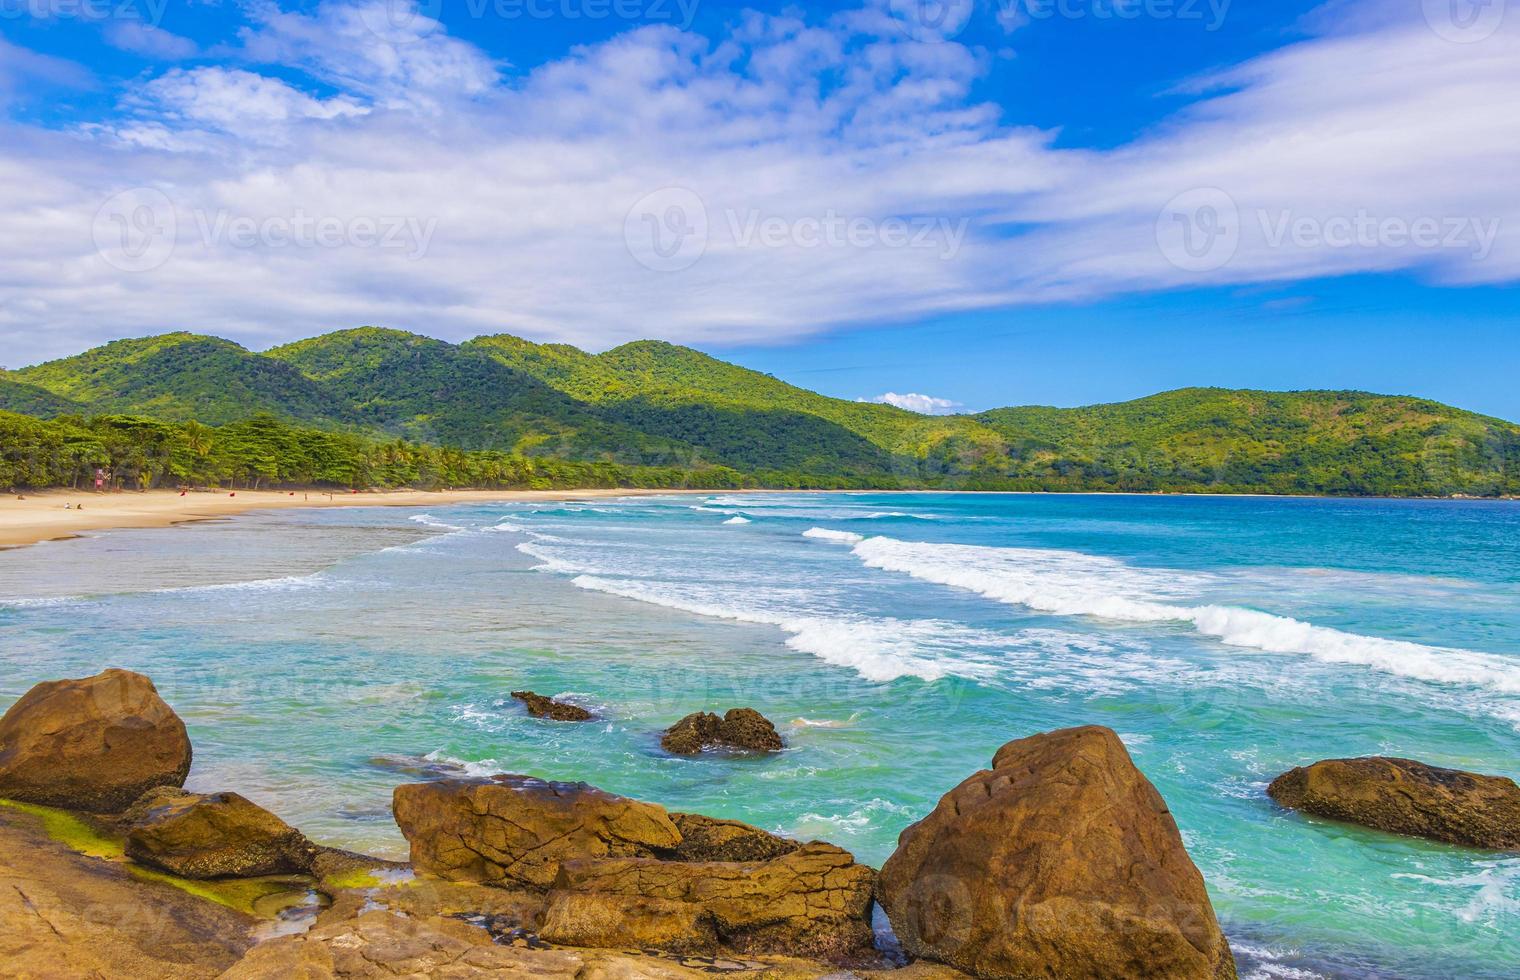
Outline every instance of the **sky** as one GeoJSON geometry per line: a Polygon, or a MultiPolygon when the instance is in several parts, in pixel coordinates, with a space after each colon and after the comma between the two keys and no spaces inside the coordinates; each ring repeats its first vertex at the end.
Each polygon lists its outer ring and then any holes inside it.
{"type": "Polygon", "coordinates": [[[681,342],[837,397],[881,399],[929,412],[1122,400],[1176,387],[1342,388],[1422,395],[1514,420],[1520,415],[1520,0],[862,0],[833,4],[698,0],[0,0],[0,365],[18,367],[124,337],[182,329],[223,336],[257,349],[347,326],[382,325],[451,340],[502,332],[600,350],[646,336],[681,342]]]}

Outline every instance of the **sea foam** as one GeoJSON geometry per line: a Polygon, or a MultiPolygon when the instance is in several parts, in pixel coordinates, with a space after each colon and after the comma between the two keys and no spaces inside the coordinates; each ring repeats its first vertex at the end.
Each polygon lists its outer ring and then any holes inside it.
{"type": "Polygon", "coordinates": [[[853,543],[853,552],[869,567],[902,573],[923,581],[964,589],[995,600],[1057,615],[1086,616],[1135,623],[1186,623],[1202,634],[1229,645],[1274,653],[1304,655],[1329,663],[1357,665],[1411,679],[1442,684],[1463,684],[1509,694],[1520,694],[1520,664],[1491,654],[1362,635],[1246,608],[1215,604],[1185,605],[1176,601],[1184,590],[1200,585],[1199,577],[1142,570],[1108,558],[1067,551],[910,542],[876,536],[853,543]]]}
{"type": "Polygon", "coordinates": [[[995,645],[999,637],[942,621],[817,616],[758,606],[744,606],[717,599],[701,599],[667,583],[620,579],[584,574],[571,580],[578,587],[711,618],[777,627],[789,634],[785,645],[836,666],[852,669],[865,679],[875,682],[887,682],[909,676],[931,682],[950,676],[981,679],[995,672],[990,655],[985,662],[964,656],[950,655],[950,651],[995,645]],[[930,648],[936,645],[946,647],[946,656],[933,655],[930,648]]]}

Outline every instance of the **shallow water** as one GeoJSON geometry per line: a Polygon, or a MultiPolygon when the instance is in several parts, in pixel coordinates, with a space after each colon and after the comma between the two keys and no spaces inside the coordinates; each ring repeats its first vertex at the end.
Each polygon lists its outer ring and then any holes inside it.
{"type": "Polygon", "coordinates": [[[1512,776],[1520,774],[1520,505],[1502,503],[975,495],[759,494],[438,508],[293,511],[159,530],[113,532],[0,554],[0,707],[38,680],[122,666],[147,672],[188,723],[196,749],[193,788],[240,790],[323,842],[400,857],[405,847],[388,814],[390,788],[427,764],[585,780],[609,790],[838,843],[879,865],[903,829],[1012,737],[1093,722],[1113,726],[1172,807],[1247,976],[1520,976],[1520,860],[1352,829],[1279,811],[1263,792],[1276,773],[1317,758],[1378,753],[1512,776]],[[656,732],[689,711],[751,705],[777,721],[791,748],[774,758],[671,759],[658,752],[656,732]],[[605,714],[597,724],[561,725],[528,719],[507,693],[523,687],[576,700],[605,714]]]}

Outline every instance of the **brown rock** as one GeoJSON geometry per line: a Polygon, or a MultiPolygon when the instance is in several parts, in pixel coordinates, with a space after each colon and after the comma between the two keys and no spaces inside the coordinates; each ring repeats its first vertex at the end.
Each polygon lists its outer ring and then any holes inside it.
{"type": "Polygon", "coordinates": [[[557,877],[561,860],[580,857],[647,856],[677,847],[682,837],[662,807],[609,794],[583,783],[553,783],[520,775],[499,775],[485,780],[453,780],[398,786],[393,794],[393,809],[397,823],[410,844],[412,864],[418,869],[451,880],[546,889],[557,877]]]}
{"type": "MultiPolygon", "coordinates": [[[[687,967],[671,959],[612,950],[530,948],[493,944],[486,931],[457,920],[437,917],[404,917],[383,909],[359,913],[335,908],[323,913],[308,934],[275,939],[254,947],[243,960],[222,975],[223,980],[502,980],[711,980],[714,973],[704,961],[687,967]]],[[[800,960],[765,958],[722,975],[740,980],[811,980],[838,973],[825,965],[800,960]]]]}
{"type": "Polygon", "coordinates": [[[1430,766],[1416,761],[1395,758],[1369,757],[1323,761],[1286,772],[1271,783],[1267,794],[1283,806],[1320,816],[1387,831],[1472,847],[1502,850],[1520,850],[1520,786],[1510,779],[1430,766]]]}
{"type": "Polygon", "coordinates": [[[683,718],[664,733],[661,744],[665,750],[675,754],[690,755],[699,753],[708,748],[718,747],[756,751],[778,751],[785,747],[773,724],[753,709],[738,708],[729,710],[722,719],[711,713],[694,713],[683,718]]]}
{"type": "Polygon", "coordinates": [[[877,894],[908,954],[941,962],[981,978],[1061,977],[1065,978],[1156,977],[1220,980],[1236,977],[1233,959],[1210,904],[1202,877],[1187,855],[1176,824],[1158,792],[1133,765],[1117,734],[1106,728],[1084,726],[1010,742],[995,754],[992,770],[976,773],[947,794],[929,816],[902,832],[897,850],[882,869],[877,894]]]}
{"type": "Polygon", "coordinates": [[[523,702],[532,717],[567,722],[576,722],[593,720],[595,716],[585,709],[569,703],[557,701],[530,691],[513,691],[511,697],[523,702]]]}
{"type": "Polygon", "coordinates": [[[48,837],[39,818],[11,807],[0,807],[0,976],[22,980],[65,980],[71,978],[209,980],[236,962],[249,945],[253,918],[161,882],[138,880],[125,863],[84,856],[48,837]]]}
{"type": "Polygon", "coordinates": [[[671,813],[670,818],[681,834],[681,843],[668,855],[671,860],[704,862],[723,861],[727,862],[764,861],[794,852],[801,846],[798,842],[782,838],[738,821],[723,820],[695,814],[671,813]]]}
{"type": "MultiPolygon", "coordinates": [[[[779,952],[830,959],[847,958],[871,947],[869,916],[875,873],[836,846],[815,842],[776,859],[759,862],[677,862],[648,858],[607,858],[564,861],[550,895],[544,938],[571,944],[617,946],[633,944],[653,926],[645,920],[649,915],[668,914],[666,902],[685,906],[685,918],[708,923],[720,944],[741,952],[779,952]],[[556,922],[556,909],[565,904],[576,905],[587,895],[599,896],[595,906],[606,911],[599,930],[551,935],[547,924],[556,922]]],[[[706,936],[706,927],[694,936],[706,936]]]]}
{"type": "Polygon", "coordinates": [[[701,905],[675,900],[633,895],[551,891],[540,935],[546,942],[584,948],[615,948],[658,949],[673,953],[712,953],[718,950],[718,938],[712,918],[701,905]]]}
{"type": "Polygon", "coordinates": [[[201,795],[163,787],[148,792],[122,816],[127,832],[125,851],[128,857],[185,878],[199,879],[307,873],[318,849],[299,832],[273,814],[236,793],[201,795]]]}
{"type": "Polygon", "coordinates": [[[182,786],[191,765],[191,748],[184,724],[158,694],[148,677],[112,668],[92,677],[39,683],[19,699],[0,719],[0,798],[102,813],[117,813],[154,786],[182,786]]]}

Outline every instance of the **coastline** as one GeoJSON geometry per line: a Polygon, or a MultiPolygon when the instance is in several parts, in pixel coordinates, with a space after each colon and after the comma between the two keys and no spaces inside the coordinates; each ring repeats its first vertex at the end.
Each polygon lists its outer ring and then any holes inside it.
{"type": "Polygon", "coordinates": [[[235,516],[257,510],[344,507],[403,507],[540,500],[583,500],[649,496],[785,493],[892,494],[972,494],[983,496],[1213,497],[1251,499],[1479,502],[1515,502],[1513,497],[1337,497],[1310,495],[1242,494],[1200,494],[1163,492],[1088,491],[1082,492],[926,490],[782,490],[774,489],[595,488],[574,490],[398,490],[357,492],[297,490],[192,491],[183,496],[176,490],[127,491],[107,493],[52,489],[0,497],[0,550],[77,537],[88,531],[155,528],[235,516]]]}
{"type": "Polygon", "coordinates": [[[344,507],[413,507],[538,500],[581,500],[694,493],[713,494],[710,490],[588,489],[584,490],[452,491],[403,490],[353,493],[317,491],[200,491],[183,495],[171,489],[97,494],[89,491],[48,490],[0,498],[0,549],[23,547],[45,541],[70,539],[90,531],[171,527],[177,524],[226,518],[257,510],[344,507]]]}

